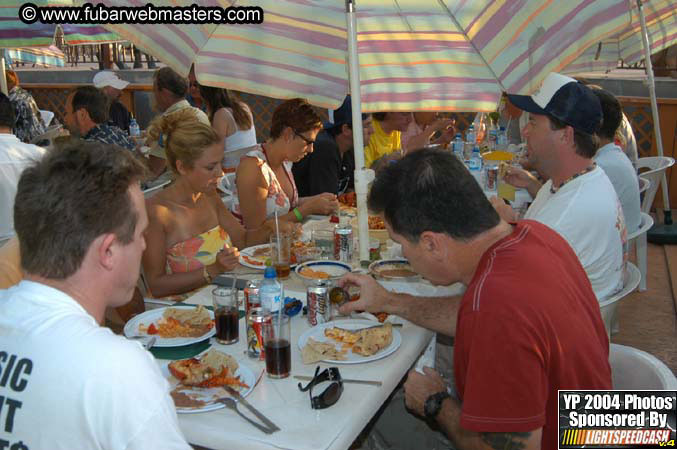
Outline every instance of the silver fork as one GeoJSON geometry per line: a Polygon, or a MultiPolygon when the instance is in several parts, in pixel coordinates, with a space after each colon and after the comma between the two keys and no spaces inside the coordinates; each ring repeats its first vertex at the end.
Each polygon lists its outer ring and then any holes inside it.
{"type": "Polygon", "coordinates": [[[253,425],[263,432],[267,434],[271,434],[274,432],[268,428],[254,421],[248,417],[238,410],[237,406],[237,402],[233,399],[228,397],[220,398],[217,401],[224,404],[228,408],[233,410],[239,415],[253,425]]]}

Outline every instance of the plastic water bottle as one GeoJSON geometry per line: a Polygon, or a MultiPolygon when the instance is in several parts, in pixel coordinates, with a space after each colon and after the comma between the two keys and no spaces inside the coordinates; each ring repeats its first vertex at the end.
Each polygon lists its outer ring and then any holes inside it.
{"type": "Polygon", "coordinates": [[[453,152],[459,159],[459,160],[463,161],[463,154],[464,144],[461,133],[457,133],[453,142],[452,147],[453,152]]]}
{"type": "Polygon", "coordinates": [[[508,146],[507,131],[506,133],[505,127],[501,126],[497,136],[497,142],[496,149],[499,150],[506,150],[508,146]]]}
{"type": "Polygon", "coordinates": [[[480,155],[480,151],[479,146],[475,145],[472,150],[472,154],[470,158],[468,166],[471,171],[481,171],[482,167],[482,159],[480,155]]]}
{"type": "Polygon", "coordinates": [[[262,308],[267,312],[275,313],[281,308],[281,300],[283,297],[283,288],[281,283],[277,280],[275,267],[267,267],[264,272],[264,278],[259,291],[259,296],[262,308]]]}
{"type": "Polygon", "coordinates": [[[138,137],[141,135],[140,128],[136,120],[132,117],[130,122],[129,129],[129,136],[132,137],[138,137]]]}
{"type": "Polygon", "coordinates": [[[468,129],[466,133],[466,142],[470,143],[474,146],[476,143],[476,136],[474,126],[471,124],[468,129]]]}
{"type": "Polygon", "coordinates": [[[497,149],[497,141],[499,132],[496,127],[492,124],[491,124],[488,131],[487,136],[487,144],[490,151],[497,149]]]}

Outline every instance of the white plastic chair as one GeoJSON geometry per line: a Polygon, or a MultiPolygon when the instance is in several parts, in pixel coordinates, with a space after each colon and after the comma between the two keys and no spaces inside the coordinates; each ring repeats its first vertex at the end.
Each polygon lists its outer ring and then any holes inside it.
{"type": "Polygon", "coordinates": [[[639,185],[639,192],[640,194],[646,191],[651,185],[651,181],[648,179],[641,176],[638,177],[639,185]]]}
{"type": "Polygon", "coordinates": [[[677,390],[677,379],[670,369],[656,357],[646,352],[632,347],[615,344],[610,344],[609,361],[612,373],[612,383],[613,389],[620,390],[677,390]]]}
{"type": "Polygon", "coordinates": [[[641,278],[641,274],[638,268],[633,264],[627,261],[624,276],[623,288],[613,296],[600,302],[601,313],[609,338],[610,338],[613,325],[616,320],[616,311],[618,304],[618,302],[635,290],[639,285],[641,278]]]}
{"type": "Polygon", "coordinates": [[[644,212],[641,212],[641,220],[640,227],[633,233],[628,235],[628,242],[631,247],[634,244],[636,248],[637,262],[641,274],[641,278],[639,286],[639,291],[646,291],[647,287],[647,283],[646,279],[647,273],[647,231],[653,226],[654,222],[653,218],[648,214],[644,212]]]}
{"type": "Polygon", "coordinates": [[[650,186],[645,193],[641,208],[642,212],[649,213],[657,191],[660,185],[663,173],[676,162],[672,157],[657,157],[643,157],[638,159],[637,164],[637,169],[648,168],[648,171],[640,173],[640,178],[647,178],[650,182],[650,186]]]}

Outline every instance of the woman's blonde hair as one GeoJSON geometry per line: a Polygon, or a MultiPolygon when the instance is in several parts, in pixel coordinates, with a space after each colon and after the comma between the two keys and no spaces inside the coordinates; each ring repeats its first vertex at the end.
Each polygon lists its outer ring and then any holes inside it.
{"type": "Polygon", "coordinates": [[[196,115],[192,108],[186,108],[171,114],[161,116],[153,120],[148,129],[148,134],[152,142],[156,142],[162,137],[163,144],[168,163],[174,173],[178,173],[176,166],[176,161],[180,161],[188,168],[193,168],[196,160],[200,158],[206,148],[220,141],[219,137],[212,127],[198,120],[196,115]]]}

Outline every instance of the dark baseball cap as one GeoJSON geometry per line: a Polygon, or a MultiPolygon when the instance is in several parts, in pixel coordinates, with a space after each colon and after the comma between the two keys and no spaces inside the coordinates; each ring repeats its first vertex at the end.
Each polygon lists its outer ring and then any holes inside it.
{"type": "Polygon", "coordinates": [[[591,89],[572,78],[556,73],[550,73],[543,82],[539,90],[530,96],[508,94],[509,101],[518,108],[528,112],[543,115],[549,115],[563,122],[577,130],[591,135],[597,132],[602,120],[602,111],[600,101],[591,89]]]}
{"type": "MultiPolygon", "coordinates": [[[[349,125],[352,129],[352,104],[350,94],[344,100],[341,106],[337,109],[333,111],[333,121],[328,121],[324,123],[324,129],[326,130],[341,126],[345,124],[349,125]]],[[[368,114],[362,114],[362,120],[366,120],[368,114]]]]}

